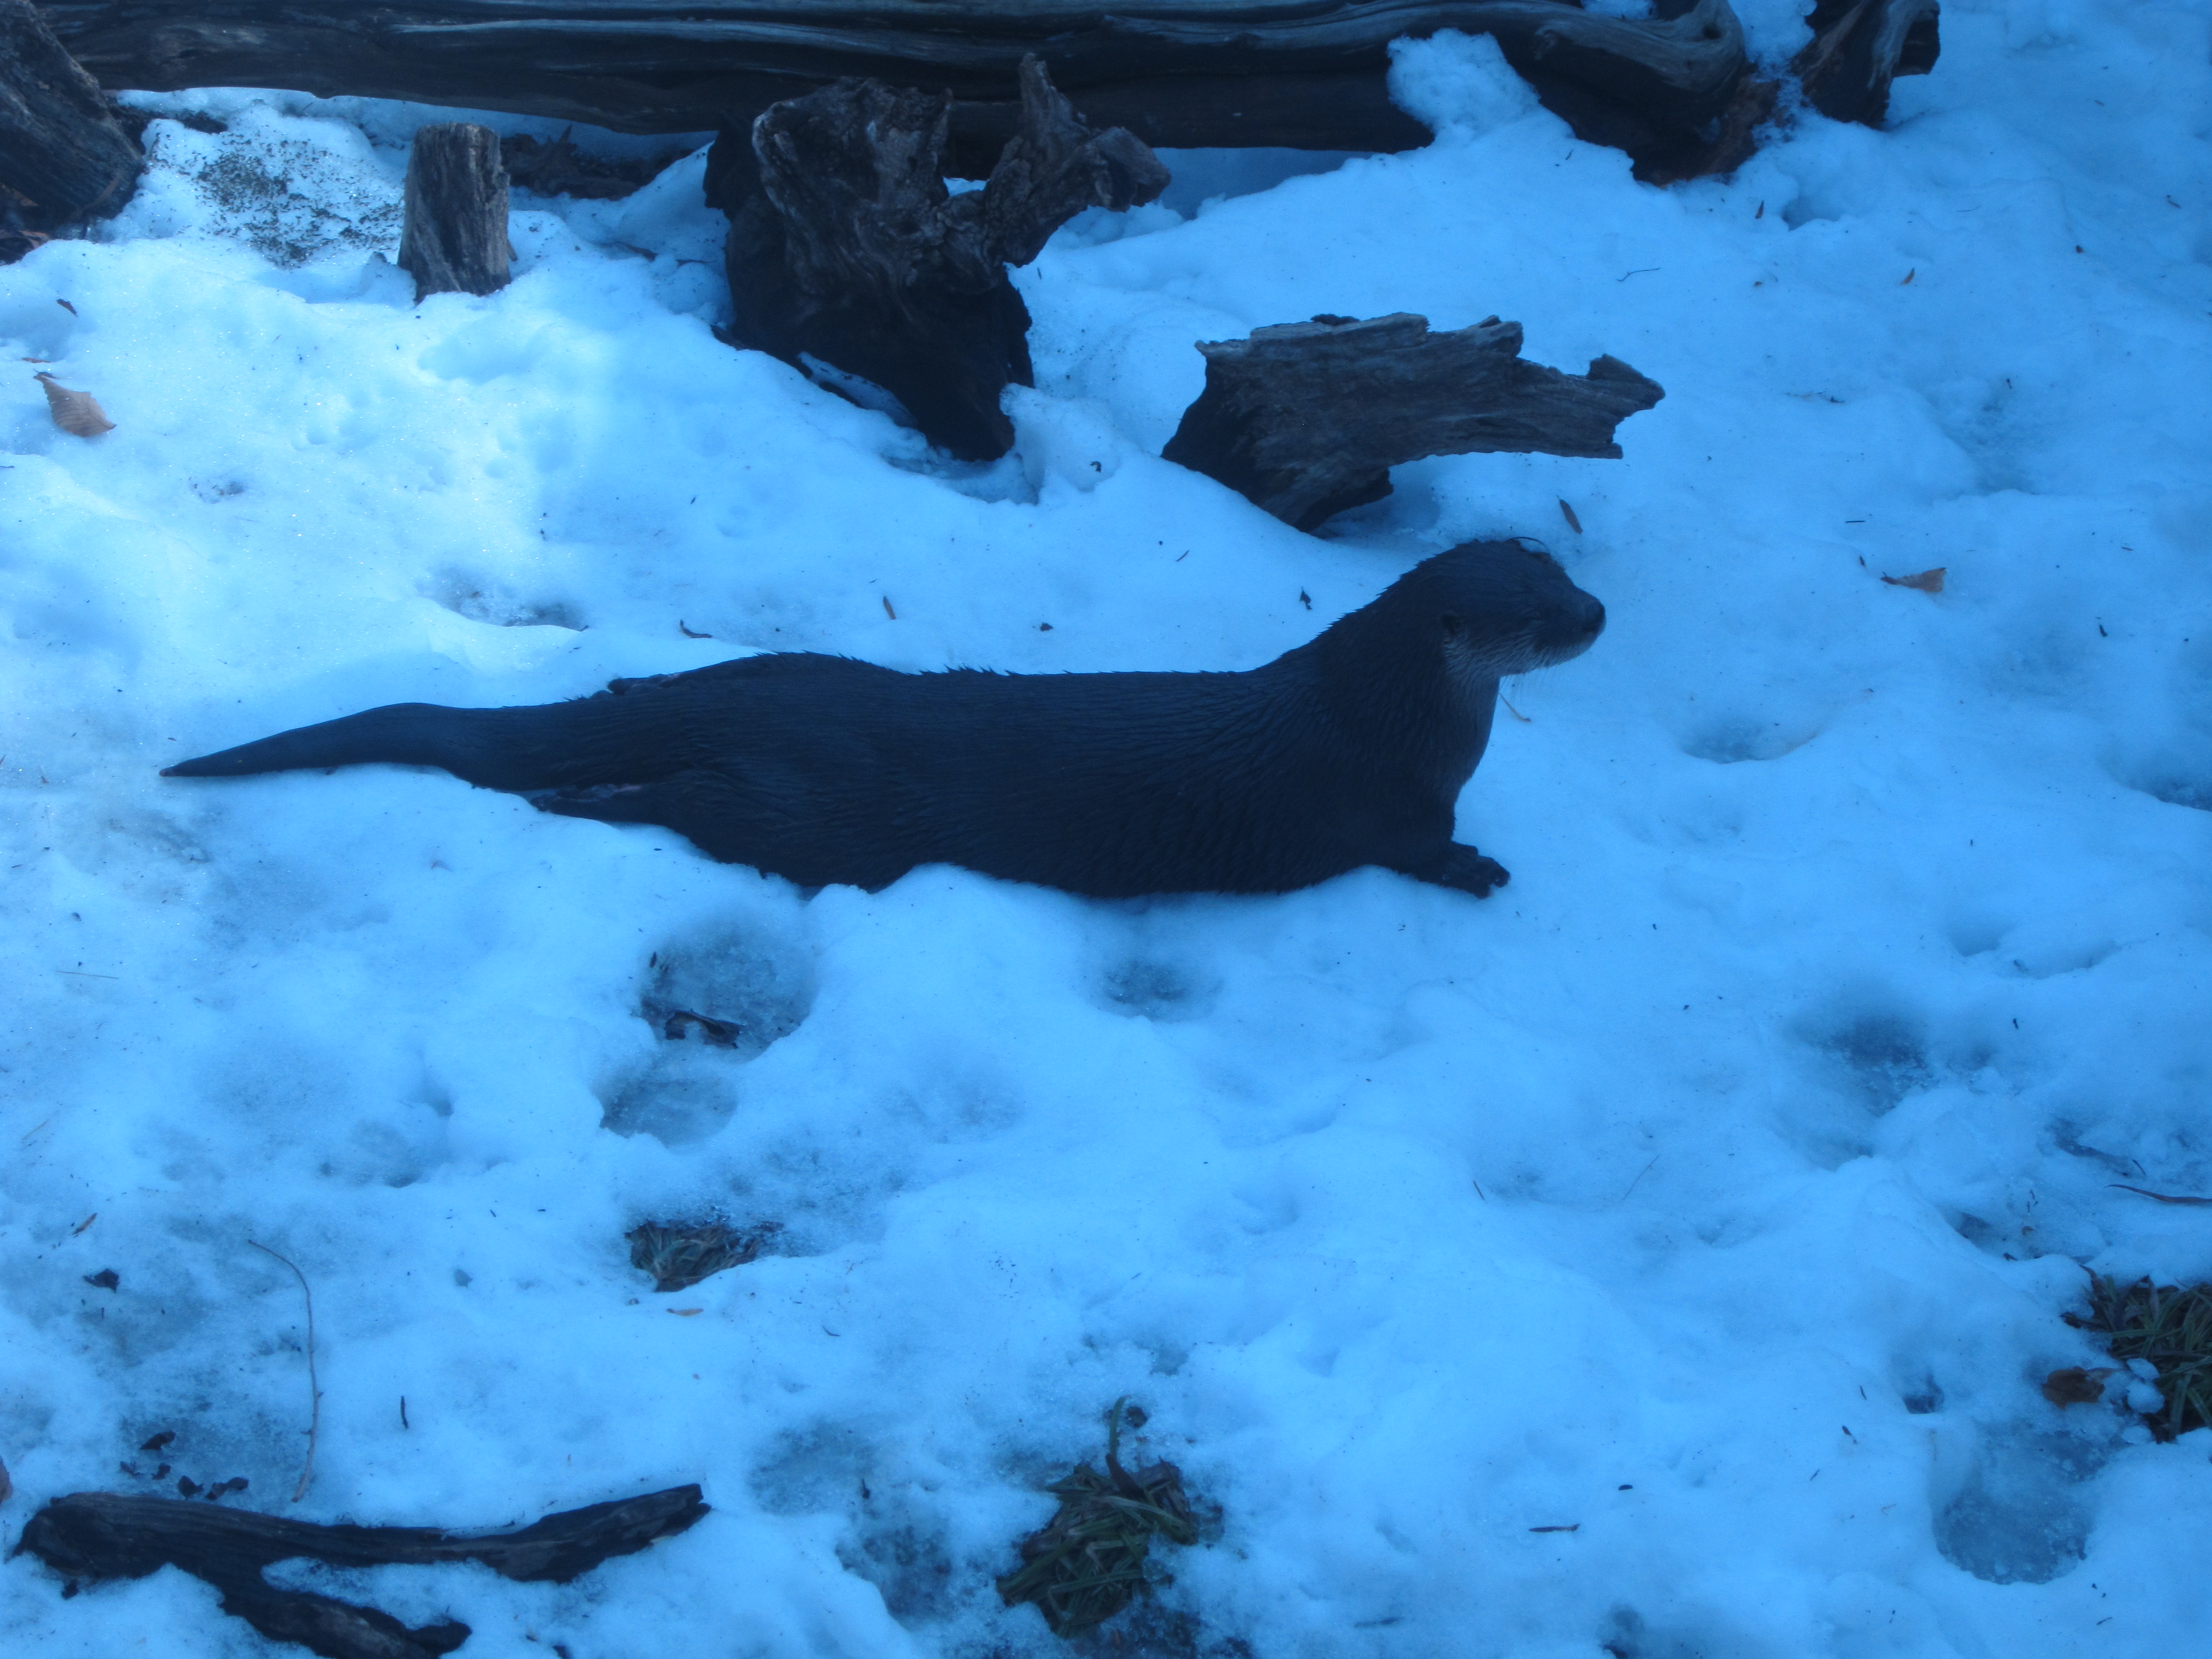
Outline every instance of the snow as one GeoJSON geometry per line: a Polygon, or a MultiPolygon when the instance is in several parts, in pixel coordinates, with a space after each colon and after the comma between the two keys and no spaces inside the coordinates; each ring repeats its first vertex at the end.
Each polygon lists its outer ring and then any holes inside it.
{"type": "MultiPolygon", "coordinates": [[[[991,1588],[1121,1395],[1222,1520],[1161,1595],[1197,1626],[1126,1650],[1289,1657],[2160,1655],[2192,1651],[2211,1613],[2212,1435],[2149,1444],[2130,1383],[2062,1413],[2038,1384],[2103,1351],[2060,1321],[2095,1271],[2187,1281],[2212,1273],[2212,1214],[2130,1193],[2206,1194],[2212,780],[2210,5],[1951,0],[1936,73],[1899,82],[1885,132],[1797,114],[1735,178],[1653,191],[1535,105],[1480,40],[1403,47],[1397,89],[1440,136],[1397,157],[1193,156],[1165,204],[1073,223],[1018,280],[1034,314],[1038,387],[1011,392],[1018,456],[965,468],[776,363],[718,343],[720,233],[693,156],[625,202],[516,201],[513,286],[422,303],[390,264],[407,132],[450,112],[241,91],[144,100],[227,119],[222,135],[155,125],[155,172],[112,226],[0,271],[0,347],[97,396],[117,429],[91,442],[55,430],[27,362],[0,415],[4,1038],[0,1063],[0,1431],[11,1529],[55,1494],[248,1476],[238,1504],[328,1520],[479,1526],[696,1480],[714,1510],[695,1530],[560,1588],[456,1569],[288,1574],[475,1628],[466,1654],[1047,1655],[1059,1642],[991,1588]],[[1460,540],[1539,537],[1612,617],[1587,657],[1518,684],[1460,823],[1515,878],[1486,902],[1369,870],[1285,897],[1098,903],[931,868],[872,896],[709,864],[675,836],[541,816],[520,800],[393,768],[190,785],[155,775],[167,761],[384,702],[540,702],[757,648],[831,649],[906,668],[1217,668],[1261,663],[1460,540]],[[1530,359],[1573,370],[1611,351],[1668,388],[1611,463],[1490,455],[1411,464],[1389,500],[1304,537],[1157,454],[1203,377],[1194,343],[1310,314],[1521,320],[1530,359]],[[628,1228],[704,1215],[781,1229],[761,1259],[665,1297],[627,1263],[628,1228]],[[299,1284],[250,1240],[296,1261],[313,1287],[322,1406],[312,1488],[293,1506],[308,1402],[299,1284]],[[674,999],[780,1038],[731,1050],[665,1040],[639,1010],[674,999]],[[1942,566],[1940,595],[1882,583],[1942,566]]],[[[23,1556],[0,1568],[0,1643],[40,1656],[274,1652],[177,1571],[62,1598],[23,1556]]],[[[1804,38],[1795,0],[1741,9],[1771,60],[1804,38]]]]}

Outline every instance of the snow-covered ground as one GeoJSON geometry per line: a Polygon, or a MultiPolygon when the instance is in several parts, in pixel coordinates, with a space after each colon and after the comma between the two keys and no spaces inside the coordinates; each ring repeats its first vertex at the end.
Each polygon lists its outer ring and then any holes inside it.
{"type": "MultiPolygon", "coordinates": [[[[116,428],[92,442],[58,431],[26,361],[0,402],[0,1447],[10,1536],[50,1497],[87,1488],[167,1491],[178,1475],[251,1486],[227,1501],[319,1519],[491,1526],[621,1494],[701,1482],[711,1516],[567,1587],[513,1585],[478,1568],[313,1577],[417,1621],[447,1612],[476,1627],[468,1654],[1036,1656],[1060,1645],[992,1587],[1054,1506],[1042,1483],[1103,1449],[1103,1412],[1126,1394],[1151,1413],[1137,1449],[1220,1507],[1218,1537],[1163,1554],[1190,1616],[1129,1651],[1265,1659],[2166,1656],[2197,1651],[2212,1621],[2212,1434],[2154,1445],[2118,1406],[2060,1413],[2037,1385],[2101,1351],[2059,1316],[2080,1303],[2081,1264],[2187,1281],[2212,1273],[2212,1212],[2135,1194],[2212,1193],[2212,3],[1948,0],[1936,72],[1897,83],[1890,131],[1799,118],[1736,176],[1659,191],[1535,106],[1489,48],[1457,39],[1406,50],[1401,98],[1443,125],[1432,147],[1286,178],[1281,157],[1186,157],[1165,204],[1085,216],[1020,275],[1040,386],[1012,393],[1018,457],[988,469],[934,459],[914,434],[718,342],[720,217],[700,206],[700,156],[623,203],[517,198],[518,278],[421,305],[389,263],[408,131],[447,112],[270,94],[191,94],[225,132],[149,131],[157,164],[97,241],[58,244],[0,273],[0,358],[45,360],[116,428]],[[1268,659],[1432,552],[1480,536],[1540,538],[1608,607],[1611,626],[1589,655],[1508,690],[1462,836],[1514,872],[1487,902],[1370,871],[1282,897],[1095,903],[945,869],[807,898],[659,832],[550,817],[438,774],[367,769],[222,784],[163,781],[158,765],[287,726],[400,700],[541,702],[748,648],[834,650],[914,670],[1241,667],[1268,659]],[[1610,351],[1667,389],[1620,430],[1626,459],[1437,459],[1400,469],[1391,499],[1305,537],[1158,456],[1203,366],[1192,343],[1323,312],[1526,324],[1529,358],[1575,370],[1610,351]],[[672,1297],[629,1267],[624,1233],[642,1220],[717,1215],[782,1229],[763,1258],[672,1297]],[[649,1001],[785,1033],[757,1052],[668,1042],[639,1014],[649,1001]],[[313,1488],[295,1506],[308,1406],[296,1261],[313,1286],[323,1401],[313,1488]],[[1941,595],[1883,583],[1945,567],[1941,595]]],[[[66,1600],[27,1557],[0,1568],[0,1645],[12,1654],[213,1656],[271,1650],[174,1571],[66,1600]]],[[[1743,7],[1770,60],[1803,38],[1793,0],[1743,7]]]]}

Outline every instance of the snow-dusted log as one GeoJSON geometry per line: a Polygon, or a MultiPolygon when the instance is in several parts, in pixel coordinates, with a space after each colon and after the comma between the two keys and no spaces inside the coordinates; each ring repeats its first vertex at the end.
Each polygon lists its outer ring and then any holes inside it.
{"type": "Polygon", "coordinates": [[[432,1528],[325,1525],[228,1509],[201,1501],[82,1492],[54,1499],[31,1518],[19,1545],[72,1581],[141,1577],[172,1564],[220,1589],[225,1609],[272,1639],[301,1644],[329,1659],[424,1659],[456,1649],[470,1635],[469,1626],[450,1620],[413,1630],[377,1609],[267,1583],[263,1571],[281,1559],[307,1559],[347,1567],[477,1561],[514,1580],[568,1582],[611,1557],[630,1553],[690,1527],[708,1512],[697,1486],[690,1486],[556,1514],[514,1532],[471,1534],[432,1528]]]}
{"type": "Polygon", "coordinates": [[[1586,138],[1628,149],[1645,177],[1674,178],[1731,167],[1748,147],[1748,124],[1726,118],[1749,74],[1741,30],[1727,0],[1659,0],[1656,19],[1630,19],[1584,11],[1571,0],[1135,0],[1104,9],[1091,0],[61,0],[48,8],[60,38],[106,85],[159,89],[204,85],[274,86],[558,116],[635,133],[743,127],[765,108],[845,77],[952,91],[954,161],[981,168],[1018,125],[1018,64],[1034,52],[1093,128],[1124,126],[1153,146],[1256,145],[1379,151],[1419,147],[1428,134],[1389,100],[1384,82],[1390,40],[1448,28],[1493,34],[1516,70],[1586,138]]]}
{"type": "Polygon", "coordinates": [[[1425,456],[1485,452],[1545,453],[1573,457],[1619,459],[1613,429],[1627,416],[1654,406],[1664,395],[1661,386],[1612,356],[1600,356],[1581,377],[1522,361],[1522,327],[1492,318],[1468,329],[1432,334],[1422,316],[1399,313],[1368,320],[1330,317],[1257,330],[1246,340],[1200,343],[1206,362],[1206,384],[1164,452],[1164,458],[1220,480],[1287,523],[1310,530],[1337,513],[1388,495],[1389,467],[1425,456]]]}
{"type": "Polygon", "coordinates": [[[508,236],[509,181],[501,160],[501,140],[490,129],[471,123],[441,123],[418,129],[410,150],[404,185],[404,222],[397,262],[416,276],[417,300],[437,292],[494,293],[507,284],[514,251],[508,236]]]}
{"type": "Polygon", "coordinates": [[[1819,0],[1809,19],[1815,37],[1792,64],[1809,102],[1832,118],[1879,126],[1885,118],[1892,80],[1897,76],[1929,73],[1940,52],[1938,0],[1819,0]]]}
{"type": "Polygon", "coordinates": [[[0,0],[0,258],[16,258],[53,232],[118,211],[129,199],[143,162],[140,144],[115,118],[97,82],[71,57],[28,0],[0,0]]]}
{"type": "Polygon", "coordinates": [[[1007,383],[1030,383],[1027,312],[1005,268],[1033,259],[1054,229],[1090,205],[1121,209],[1155,198],[1169,176],[1144,144],[1122,130],[1091,133],[1032,57],[1022,64],[1023,120],[981,191],[951,196],[943,179],[950,98],[848,80],[767,111],[752,129],[753,189],[721,180],[740,200],[727,246],[735,341],[799,364],[810,356],[894,393],[931,441],[964,459],[988,459],[1006,453],[1013,434],[999,398],[1007,383]]]}

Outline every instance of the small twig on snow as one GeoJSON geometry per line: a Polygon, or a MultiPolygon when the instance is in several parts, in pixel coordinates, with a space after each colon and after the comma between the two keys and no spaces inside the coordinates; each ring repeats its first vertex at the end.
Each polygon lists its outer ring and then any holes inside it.
{"type": "Polygon", "coordinates": [[[271,1256],[293,1272],[301,1286],[306,1309],[307,1331],[307,1362],[311,1389],[311,1415],[307,1452],[302,1472],[291,1501],[296,1504],[304,1498],[311,1482],[319,1433],[320,1394],[316,1368],[314,1317],[311,1289],[302,1271],[288,1258],[254,1240],[247,1240],[252,1246],[271,1256]]]}

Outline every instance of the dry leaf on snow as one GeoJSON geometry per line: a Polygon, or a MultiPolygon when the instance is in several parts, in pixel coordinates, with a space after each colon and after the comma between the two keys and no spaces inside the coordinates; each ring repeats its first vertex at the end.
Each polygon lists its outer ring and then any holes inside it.
{"type": "Polygon", "coordinates": [[[1947,568],[1940,567],[1897,578],[1885,574],[1880,578],[1886,584],[1910,588],[1931,594],[1941,593],[1944,589],[1947,568]]]}
{"type": "Polygon", "coordinates": [[[114,425],[90,393],[62,386],[51,374],[41,371],[36,377],[45,390],[54,423],[65,431],[88,439],[112,429],[114,425]]]}
{"type": "Polygon", "coordinates": [[[2058,1407],[2095,1403],[2104,1396],[2105,1379],[2113,1374],[2113,1368],[2088,1369],[2072,1367],[2052,1370],[2043,1382],[2041,1390],[2047,1401],[2058,1407]]]}

